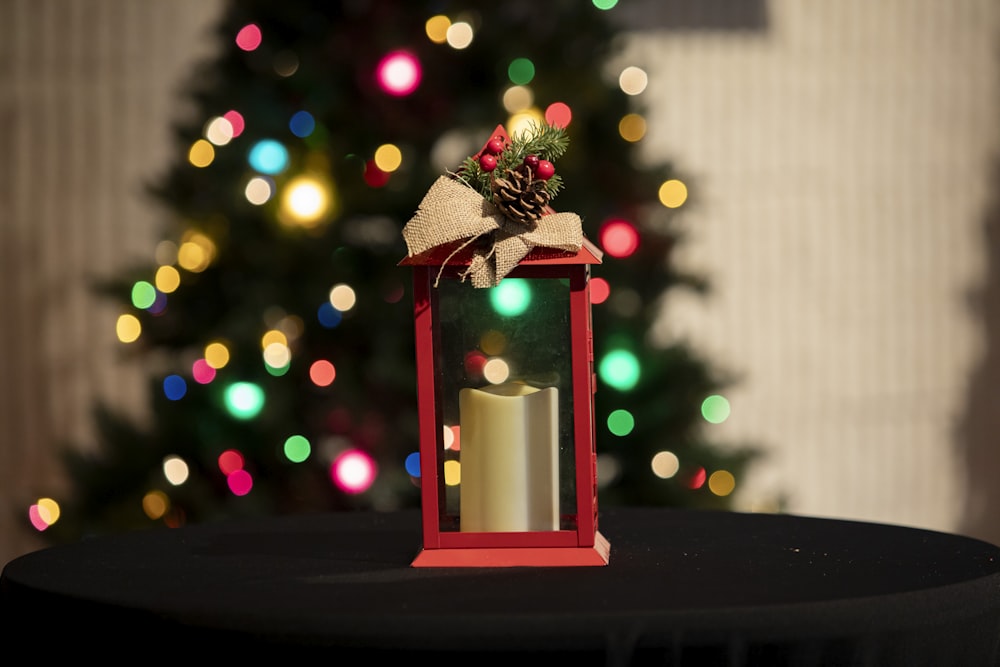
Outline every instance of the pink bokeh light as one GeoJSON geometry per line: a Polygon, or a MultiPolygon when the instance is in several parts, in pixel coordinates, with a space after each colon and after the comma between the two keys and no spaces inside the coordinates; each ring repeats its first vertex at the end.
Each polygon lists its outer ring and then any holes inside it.
{"type": "Polygon", "coordinates": [[[414,92],[418,87],[422,78],[422,69],[419,61],[411,52],[404,50],[398,50],[386,54],[379,63],[376,69],[376,77],[378,84],[383,91],[395,96],[405,96],[414,92]]]}
{"type": "Polygon", "coordinates": [[[366,491],[373,483],[377,474],[377,466],[374,460],[366,453],[358,449],[350,449],[338,455],[331,465],[330,474],[332,481],[340,490],[350,494],[357,494],[366,491]]]}

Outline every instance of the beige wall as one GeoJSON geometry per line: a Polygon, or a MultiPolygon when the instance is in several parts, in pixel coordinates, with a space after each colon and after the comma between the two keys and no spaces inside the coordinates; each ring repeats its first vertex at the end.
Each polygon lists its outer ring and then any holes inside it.
{"type": "Polygon", "coordinates": [[[118,364],[121,347],[113,338],[117,310],[92,292],[89,281],[110,275],[137,260],[150,261],[157,236],[159,216],[142,196],[143,185],[163,168],[170,148],[169,123],[179,111],[176,92],[192,60],[216,45],[207,25],[220,6],[217,0],[172,0],[168,2],[138,2],[131,0],[3,0],[0,4],[0,302],[0,562],[40,546],[34,535],[19,530],[20,518],[39,494],[51,492],[58,480],[57,448],[65,441],[87,443],[92,403],[99,395],[120,406],[137,407],[143,386],[135,369],[118,364]]]}
{"type": "MultiPolygon", "coordinates": [[[[649,150],[672,156],[690,176],[697,197],[682,223],[691,240],[678,257],[684,266],[706,273],[715,293],[706,301],[680,296],[670,302],[661,335],[685,337],[741,379],[729,393],[733,416],[718,428],[719,437],[735,441],[748,438],[767,446],[769,458],[741,485],[740,507],[765,507],[780,493],[788,493],[790,511],[966,531],[999,540],[996,505],[988,517],[967,521],[963,515],[969,492],[965,461],[974,449],[978,463],[1000,474],[1000,453],[993,453],[993,434],[980,427],[957,437],[970,418],[969,380],[987,352],[983,321],[969,306],[970,291],[982,289],[987,276],[986,228],[989,208],[996,205],[1000,83],[997,45],[1000,5],[990,0],[771,1],[766,31],[669,33],[647,32],[631,40],[627,60],[648,69],[649,150]]],[[[995,375],[983,382],[988,392],[998,380],[995,375]]]]}
{"type": "MultiPolygon", "coordinates": [[[[966,531],[1000,541],[995,525],[998,502],[985,488],[1000,469],[993,446],[990,396],[998,373],[989,366],[987,321],[969,307],[968,295],[989,287],[985,227],[996,214],[998,131],[998,34],[1000,6],[990,0],[841,0],[823,3],[777,0],[765,4],[767,25],[750,30],[643,31],[630,36],[627,60],[648,70],[651,80],[641,102],[651,106],[647,151],[670,157],[687,173],[696,198],[681,221],[691,238],[678,259],[709,276],[716,291],[707,301],[674,298],[659,334],[688,337],[710,357],[743,378],[729,394],[734,414],[718,431],[723,440],[757,440],[770,454],[739,489],[740,508],[766,507],[779,492],[788,492],[790,511],[966,531]],[[972,517],[965,507],[970,497],[985,511],[972,517]],[[965,461],[973,459],[980,478],[968,478],[965,461]],[[969,400],[972,374],[982,388],[969,400]]],[[[17,529],[14,517],[58,478],[55,450],[62,439],[87,440],[90,406],[98,395],[138,410],[141,386],[135,369],[119,364],[112,328],[117,313],[91,293],[87,281],[152,255],[159,215],[141,195],[141,185],[161,170],[170,149],[168,125],[178,110],[176,93],[190,62],[214,45],[208,29],[220,1],[135,2],[131,0],[3,0],[0,11],[0,241],[0,563],[40,545],[17,529]]],[[[645,12],[678,4],[649,2],[645,12]]],[[[724,12],[725,1],[706,4],[724,12]]]]}

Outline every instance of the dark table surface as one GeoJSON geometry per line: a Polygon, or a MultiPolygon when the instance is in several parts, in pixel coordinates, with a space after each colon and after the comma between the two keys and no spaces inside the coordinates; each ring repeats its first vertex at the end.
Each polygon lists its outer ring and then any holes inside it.
{"type": "Polygon", "coordinates": [[[410,568],[421,543],[418,511],[304,515],[227,522],[98,537],[21,556],[7,563],[0,578],[0,605],[5,646],[43,647],[69,641],[79,655],[109,655],[127,644],[148,646],[153,655],[183,657],[212,646],[232,657],[272,655],[360,661],[414,657],[430,660],[473,660],[476,665],[573,661],[578,664],[621,665],[997,665],[1000,658],[1000,547],[958,535],[898,526],[797,516],[643,508],[614,508],[601,511],[599,528],[611,543],[610,563],[604,567],[530,568],[410,568]]]}

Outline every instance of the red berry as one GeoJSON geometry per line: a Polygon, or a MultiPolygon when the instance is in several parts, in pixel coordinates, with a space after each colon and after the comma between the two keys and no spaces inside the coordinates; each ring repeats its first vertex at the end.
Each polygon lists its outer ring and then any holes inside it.
{"type": "Polygon", "coordinates": [[[497,164],[497,160],[495,156],[489,153],[485,153],[479,157],[479,162],[480,166],[483,171],[490,172],[496,168],[497,164]]]}
{"type": "Polygon", "coordinates": [[[532,171],[536,170],[538,166],[540,161],[538,155],[529,155],[524,158],[524,164],[528,166],[532,171]]]}
{"type": "Polygon", "coordinates": [[[504,149],[504,143],[503,139],[499,137],[495,137],[488,142],[485,147],[486,152],[495,155],[502,153],[504,149]]]}
{"type": "Polygon", "coordinates": [[[555,174],[555,167],[549,160],[540,160],[536,169],[535,170],[535,176],[541,180],[547,180],[555,174]]]}

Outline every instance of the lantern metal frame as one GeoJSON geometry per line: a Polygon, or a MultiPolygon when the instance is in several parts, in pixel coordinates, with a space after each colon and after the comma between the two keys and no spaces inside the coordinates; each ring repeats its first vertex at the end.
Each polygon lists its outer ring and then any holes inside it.
{"type": "Polygon", "coordinates": [[[441,353],[436,280],[458,280],[471,261],[471,252],[448,245],[402,260],[399,265],[412,267],[418,401],[422,544],[411,565],[415,567],[592,566],[608,565],[611,545],[598,529],[597,466],[595,439],[594,394],[596,387],[590,289],[590,266],[601,263],[602,251],[584,237],[581,249],[575,253],[536,246],[506,277],[566,280],[569,286],[569,340],[567,350],[571,357],[573,405],[573,451],[575,492],[575,515],[562,514],[563,523],[572,529],[514,532],[466,532],[442,529],[442,522],[447,520],[445,508],[444,433],[437,374],[437,358],[441,353]]]}

